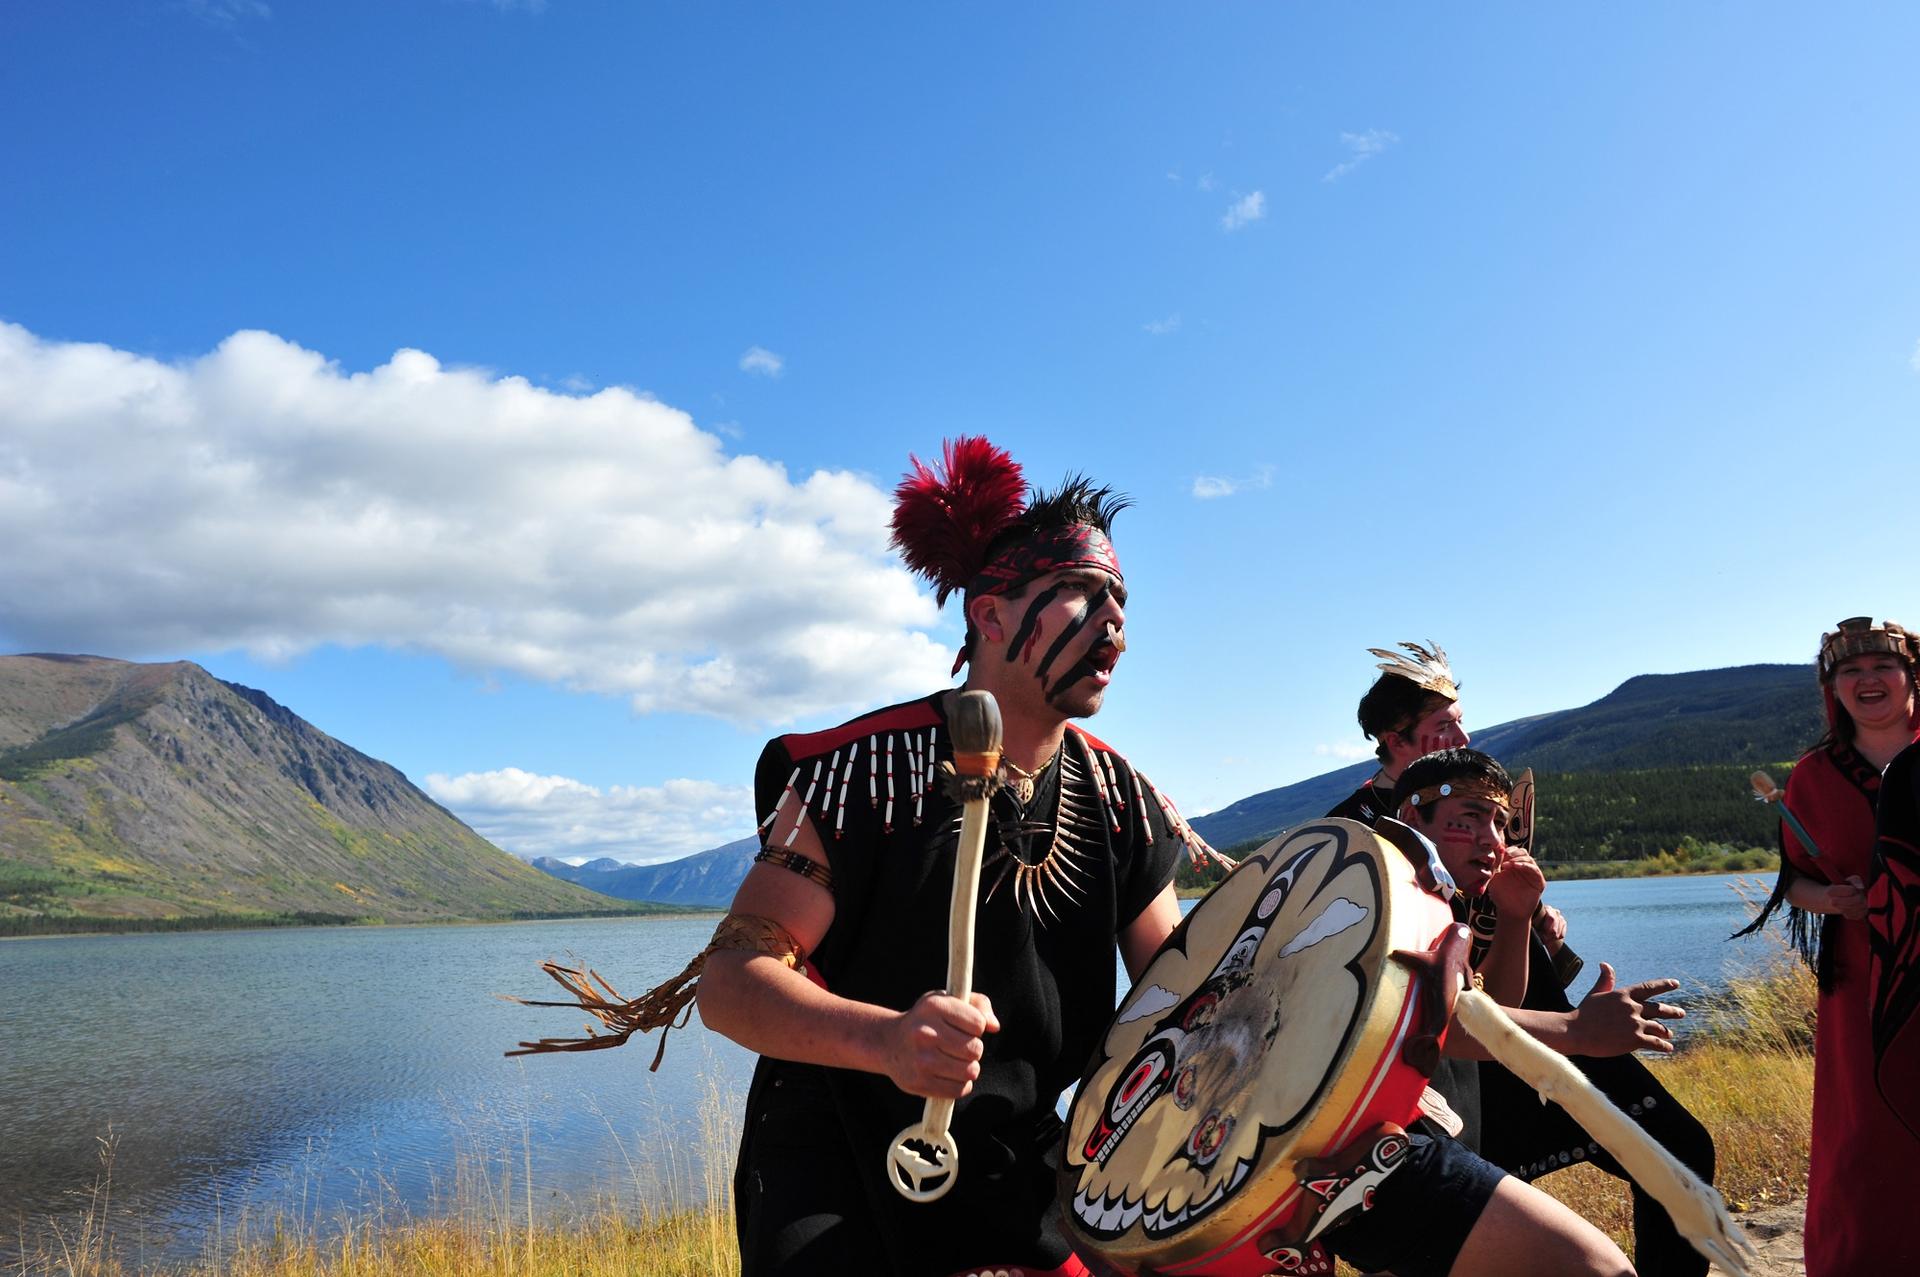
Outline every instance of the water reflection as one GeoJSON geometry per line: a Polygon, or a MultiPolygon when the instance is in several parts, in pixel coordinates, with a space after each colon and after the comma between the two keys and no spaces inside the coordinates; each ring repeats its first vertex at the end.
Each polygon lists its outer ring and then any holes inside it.
{"type": "Polygon", "coordinates": [[[8,1220],[73,1217],[99,1177],[98,1138],[112,1134],[114,1218],[140,1222],[149,1252],[174,1256],[199,1250],[214,1216],[268,1218],[276,1211],[321,1224],[343,1211],[447,1202],[483,1167],[522,1186],[529,1169],[545,1210],[565,1210],[607,1193],[662,1201],[702,1175],[701,1109],[711,1090],[729,1111],[738,1107],[752,1057],[694,1023],[675,1034],[667,1065],[650,1074],[651,1044],[576,1056],[505,1060],[501,1052],[520,1038],[572,1032],[580,1017],[519,1007],[488,996],[501,990],[548,997],[538,961],[574,951],[635,993],[675,973],[711,934],[711,917],[460,927],[286,930],[184,935],[62,938],[0,945],[0,1042],[0,1206],[8,1220]]]}
{"type": "MultiPolygon", "coordinates": [[[[675,974],[711,933],[713,918],[545,922],[501,926],[289,930],[156,936],[82,937],[0,943],[0,1214],[9,1224],[0,1254],[19,1243],[17,1221],[75,1220],[99,1175],[98,1140],[112,1132],[114,1226],[123,1244],[150,1257],[175,1258],[200,1252],[211,1230],[244,1214],[258,1226],[278,1213],[324,1230],[345,1211],[435,1210],[476,1193],[528,1192],[537,1212],[569,1214],[603,1199],[660,1202],[696,1196],[710,1148],[730,1160],[731,1141],[703,1130],[703,1111],[737,1115],[753,1057],[694,1022],[675,1034],[660,1073],[650,1073],[652,1039],[612,1051],[506,1060],[500,1052],[521,1038],[572,1033],[584,1017],[496,1001],[496,991],[546,998],[556,991],[536,969],[542,958],[578,954],[631,995],[675,974]]],[[[1766,941],[1724,942],[1745,914],[1726,877],[1550,883],[1548,898],[1570,916],[1570,940],[1590,963],[1575,992],[1583,993],[1603,958],[1614,962],[1622,982],[1676,973],[1697,993],[1719,987],[1733,968],[1771,950],[1766,941]]]]}

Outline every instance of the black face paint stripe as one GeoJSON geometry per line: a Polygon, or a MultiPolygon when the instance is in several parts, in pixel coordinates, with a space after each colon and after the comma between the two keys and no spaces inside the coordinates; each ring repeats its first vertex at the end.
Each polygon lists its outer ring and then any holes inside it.
{"type": "MultiPolygon", "coordinates": [[[[1102,609],[1111,597],[1111,587],[1103,586],[1101,590],[1088,598],[1084,607],[1077,611],[1066,623],[1060,635],[1050,647],[1037,671],[1037,675],[1045,686],[1048,673],[1054,661],[1065,647],[1083,630],[1092,616],[1102,609]]],[[[1054,689],[1050,688],[1047,694],[1052,696],[1054,689]]]]}
{"type": "Polygon", "coordinates": [[[1097,668],[1089,657],[1083,657],[1067,670],[1055,684],[1045,690],[1044,695],[1050,704],[1056,703],[1059,697],[1081,680],[1097,672],[1097,668]]]}
{"type": "Polygon", "coordinates": [[[1059,582],[1042,591],[1034,597],[1008,647],[1007,659],[1010,664],[1019,661],[1019,652],[1031,635],[1042,611],[1059,594],[1069,586],[1067,582],[1059,582]]]}

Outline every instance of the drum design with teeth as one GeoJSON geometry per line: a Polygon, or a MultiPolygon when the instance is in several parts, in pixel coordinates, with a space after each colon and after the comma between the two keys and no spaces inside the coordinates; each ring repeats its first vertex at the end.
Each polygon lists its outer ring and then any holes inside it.
{"type": "Polygon", "coordinates": [[[1286,1223],[1302,1201],[1294,1163],[1339,1147],[1380,1122],[1406,1123],[1415,1115],[1426,1076],[1400,1057],[1407,1038],[1423,1031],[1416,977],[1387,957],[1394,949],[1429,950],[1453,922],[1446,902],[1420,887],[1411,857],[1358,823],[1326,819],[1287,832],[1253,854],[1192,910],[1123,1001],[1069,1111],[1061,1180],[1067,1220],[1080,1244],[1122,1266],[1223,1277],[1272,1271],[1257,1242],[1286,1223]]]}

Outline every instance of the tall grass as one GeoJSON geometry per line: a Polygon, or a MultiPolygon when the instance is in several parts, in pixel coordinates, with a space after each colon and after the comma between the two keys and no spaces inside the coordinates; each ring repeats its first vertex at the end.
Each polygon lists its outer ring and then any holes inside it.
{"type": "Polygon", "coordinates": [[[711,1083],[699,1110],[699,1146],[651,1150],[638,1163],[628,1156],[629,1185],[606,1185],[572,1217],[556,1218],[540,1210],[543,1193],[533,1181],[531,1140],[523,1128],[518,1148],[460,1154],[446,1192],[417,1218],[392,1192],[363,1209],[328,1220],[309,1219],[302,1204],[290,1201],[271,1215],[248,1213],[211,1231],[196,1260],[167,1264],[143,1263],[115,1232],[111,1138],[102,1140],[102,1168],[88,1205],[71,1225],[52,1221],[31,1237],[22,1225],[17,1257],[0,1268],[12,1277],[117,1277],[164,1272],[180,1277],[650,1277],[739,1277],[729,1174],[738,1133],[739,1098],[711,1083]],[[696,1176],[688,1164],[697,1158],[703,1169],[696,1176]]]}
{"type": "MultiPolygon", "coordinates": [[[[1646,1060],[1655,1077],[1713,1134],[1717,1161],[1716,1187],[1736,1213],[1792,1200],[1804,1194],[1810,1146],[1813,1075],[1812,1045],[1818,992],[1811,972],[1791,953],[1777,928],[1766,932],[1776,948],[1747,974],[1732,980],[1726,994],[1694,1012],[1695,1022],[1674,1056],[1646,1060]]],[[[1631,1206],[1625,1184],[1588,1165],[1579,1165],[1543,1178],[1538,1185],[1602,1228],[1631,1254],[1631,1206]]],[[[1748,891],[1741,892],[1751,908],[1758,908],[1748,891]]]]}

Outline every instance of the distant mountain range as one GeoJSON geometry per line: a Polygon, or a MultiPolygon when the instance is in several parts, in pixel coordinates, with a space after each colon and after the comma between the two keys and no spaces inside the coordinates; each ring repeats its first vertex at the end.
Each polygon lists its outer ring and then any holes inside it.
{"type": "MultiPolygon", "coordinates": [[[[1633,677],[1588,706],[1542,714],[1472,731],[1473,743],[1515,770],[1529,766],[1541,774],[1540,833],[1545,854],[1584,859],[1639,856],[1673,847],[1685,836],[1763,846],[1771,841],[1772,820],[1745,795],[1744,777],[1754,767],[1779,766],[1797,757],[1823,730],[1812,666],[1802,665],[1754,665],[1706,671],[1633,677]]],[[[619,898],[724,906],[748,868],[757,842],[750,837],[680,860],[641,867],[606,858],[576,867],[546,858],[533,862],[551,874],[619,898]]],[[[1299,821],[1319,817],[1376,772],[1371,760],[1256,794],[1190,823],[1218,849],[1244,849],[1299,821]]]]}
{"type": "Polygon", "coordinates": [[[631,865],[605,857],[575,867],[549,857],[536,858],[532,863],[536,868],[599,893],[626,900],[647,901],[693,907],[721,907],[727,905],[750,866],[759,841],[751,836],[677,860],[653,865],[631,865]]]}
{"type": "Polygon", "coordinates": [[[0,657],[0,933],[206,921],[413,921],[632,912],[632,907],[555,879],[485,841],[392,768],[333,739],[259,691],[220,681],[193,663],[139,664],[88,656],[33,654],[0,657]]]}

